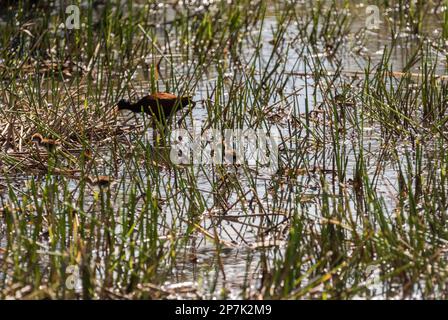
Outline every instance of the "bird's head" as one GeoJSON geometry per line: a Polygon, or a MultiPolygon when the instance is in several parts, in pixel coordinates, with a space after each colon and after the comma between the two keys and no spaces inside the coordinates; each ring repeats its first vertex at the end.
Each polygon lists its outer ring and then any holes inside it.
{"type": "Polygon", "coordinates": [[[43,136],[39,133],[35,133],[31,138],[31,141],[36,143],[40,143],[38,144],[42,143],[43,139],[44,140],[43,136]]]}
{"type": "Polygon", "coordinates": [[[117,106],[119,110],[120,110],[129,108],[131,104],[130,103],[129,101],[122,99],[117,103],[117,106]]]}
{"type": "Polygon", "coordinates": [[[187,107],[188,105],[192,105],[190,106],[193,107],[195,106],[195,102],[193,101],[193,97],[191,96],[185,96],[181,97],[181,102],[182,108],[187,107]]]}

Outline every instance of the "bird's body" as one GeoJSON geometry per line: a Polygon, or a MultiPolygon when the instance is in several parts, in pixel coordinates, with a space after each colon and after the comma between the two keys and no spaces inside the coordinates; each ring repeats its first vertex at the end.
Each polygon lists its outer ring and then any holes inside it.
{"type": "Polygon", "coordinates": [[[118,110],[129,110],[136,113],[139,112],[143,112],[153,117],[158,121],[164,123],[177,111],[183,108],[188,106],[190,103],[193,107],[196,104],[192,101],[192,97],[187,96],[183,97],[179,97],[169,93],[161,92],[142,97],[140,100],[135,103],[130,102],[125,100],[121,100],[118,104],[118,110]]]}
{"type": "Polygon", "coordinates": [[[40,133],[36,133],[32,136],[31,141],[33,142],[38,144],[38,145],[48,149],[49,150],[54,150],[60,143],[61,142],[52,139],[48,139],[43,137],[40,133]]]}
{"type": "Polygon", "coordinates": [[[106,187],[110,185],[113,181],[113,179],[112,178],[108,176],[103,176],[101,175],[96,178],[91,176],[87,176],[86,179],[86,180],[89,184],[93,186],[106,187]]]}

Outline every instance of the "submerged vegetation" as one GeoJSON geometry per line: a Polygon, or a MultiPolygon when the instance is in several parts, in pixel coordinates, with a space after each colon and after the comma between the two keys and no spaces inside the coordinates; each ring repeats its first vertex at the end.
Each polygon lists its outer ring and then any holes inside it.
{"type": "Polygon", "coordinates": [[[377,28],[369,28],[365,20],[373,18],[362,1],[267,1],[263,0],[155,1],[72,1],[79,8],[80,28],[68,28],[65,1],[0,1],[0,299],[89,299],[232,298],[259,299],[448,298],[448,21],[448,1],[373,1],[381,13],[377,28]],[[265,172],[261,165],[214,163],[174,165],[169,155],[177,144],[160,139],[160,134],[180,130],[191,133],[199,123],[203,131],[252,128],[276,137],[278,160],[274,172],[265,172]],[[169,124],[152,121],[149,114],[116,110],[120,99],[135,101],[156,91],[191,97],[196,107],[178,111],[169,124]]]}

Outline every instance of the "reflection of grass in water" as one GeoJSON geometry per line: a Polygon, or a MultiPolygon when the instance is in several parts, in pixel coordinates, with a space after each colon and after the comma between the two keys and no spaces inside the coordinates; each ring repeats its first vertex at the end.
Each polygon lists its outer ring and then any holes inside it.
{"type": "MultiPolygon", "coordinates": [[[[0,297],[57,298],[159,298],[180,295],[195,298],[202,296],[288,298],[337,298],[370,297],[364,271],[372,262],[378,263],[380,297],[410,296],[446,298],[443,292],[446,266],[446,82],[440,72],[445,49],[440,38],[426,45],[423,20],[416,20],[420,40],[402,39],[389,43],[380,60],[370,60],[360,48],[374,40],[361,29],[354,38],[350,33],[355,9],[330,1],[296,7],[278,1],[268,7],[265,2],[239,1],[213,4],[201,11],[183,10],[174,15],[171,7],[139,6],[129,1],[121,9],[112,5],[82,9],[82,30],[56,30],[63,16],[44,14],[49,8],[38,7],[29,25],[7,16],[0,43],[3,50],[0,54],[0,156],[1,256],[3,261],[0,297]],[[169,148],[147,138],[152,123],[143,114],[133,117],[113,111],[118,100],[141,97],[155,91],[167,91],[182,95],[194,92],[199,105],[184,117],[179,115],[171,127],[191,129],[192,120],[202,120],[203,129],[279,128],[279,169],[276,175],[266,175],[252,165],[173,166],[169,159],[169,148]],[[66,288],[67,266],[78,266],[82,290],[76,291],[66,288]],[[35,132],[59,142],[56,149],[37,148],[31,140],[35,132]],[[414,45],[401,70],[396,70],[394,52],[407,44],[414,45]],[[347,69],[341,56],[351,50],[360,67],[347,69]],[[177,285],[163,285],[168,280],[177,285]]],[[[408,17],[402,9],[388,26],[387,33],[405,28],[408,17]]],[[[420,4],[409,11],[418,18],[431,4],[420,4]]],[[[446,16],[435,16],[430,23],[446,29],[446,16]]]]}

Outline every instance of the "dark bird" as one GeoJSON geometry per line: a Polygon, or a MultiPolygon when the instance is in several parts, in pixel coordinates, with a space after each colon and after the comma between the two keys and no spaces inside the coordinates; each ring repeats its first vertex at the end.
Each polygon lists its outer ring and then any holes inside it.
{"type": "Polygon", "coordinates": [[[144,112],[163,124],[166,124],[166,121],[179,110],[188,106],[188,105],[195,106],[195,102],[193,102],[191,96],[185,96],[181,97],[168,93],[161,92],[145,96],[135,103],[132,103],[126,100],[120,100],[117,105],[119,110],[129,110],[136,113],[139,112],[144,112]]]}
{"type": "Polygon", "coordinates": [[[87,176],[86,179],[86,180],[89,184],[93,186],[106,187],[110,185],[113,181],[113,178],[112,178],[108,176],[99,176],[96,178],[91,176],[87,176]]]}
{"type": "Polygon", "coordinates": [[[61,142],[52,139],[48,139],[43,137],[40,133],[34,133],[31,139],[32,142],[36,143],[40,146],[48,149],[49,150],[54,150],[60,143],[61,142]]]}

